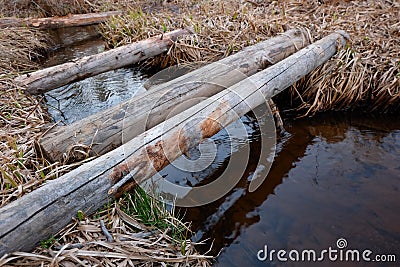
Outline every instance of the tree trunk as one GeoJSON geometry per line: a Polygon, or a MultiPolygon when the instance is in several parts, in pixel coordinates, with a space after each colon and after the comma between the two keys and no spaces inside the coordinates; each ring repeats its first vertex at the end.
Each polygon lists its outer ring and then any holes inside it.
{"type": "Polygon", "coordinates": [[[91,56],[87,56],[77,60],[37,71],[19,76],[14,80],[18,84],[26,88],[26,91],[31,94],[40,94],[75,81],[83,79],[100,73],[130,65],[162,53],[168,50],[178,37],[189,33],[189,31],[184,29],[180,29],[141,41],[110,50],[91,56]]]}
{"type": "Polygon", "coordinates": [[[308,36],[305,30],[295,29],[248,48],[231,56],[191,72],[178,78],[162,84],[153,86],[148,92],[137,96],[116,106],[67,126],[56,127],[41,139],[42,150],[48,159],[52,161],[67,161],[81,160],[83,155],[73,151],[91,150],[91,154],[101,155],[121,145],[122,141],[126,142],[141,133],[165,120],[169,115],[176,114],[178,105],[180,110],[191,106],[205,98],[213,95],[255,73],[259,70],[276,63],[300,49],[309,44],[308,36]],[[127,130],[122,131],[123,127],[127,130]]]}
{"type": "MultiPolygon", "coordinates": [[[[338,46],[345,42],[342,34],[334,33],[326,37],[265,70],[258,73],[211,97],[171,118],[131,140],[122,146],[92,161],[87,163],[55,180],[49,181],[41,187],[0,209],[0,257],[6,253],[18,250],[31,250],[39,241],[47,238],[58,231],[68,223],[78,210],[83,210],[88,213],[93,212],[107,202],[111,188],[127,178],[133,171],[137,182],[144,181],[162,169],[188,149],[199,144],[202,140],[211,136],[230,123],[259,105],[263,104],[269,98],[277,94],[328,60],[336,51],[338,46]]],[[[129,181],[125,189],[135,182],[129,181]]]]}
{"type": "Polygon", "coordinates": [[[80,26],[84,26],[96,24],[103,22],[108,19],[112,16],[122,15],[124,13],[120,11],[111,11],[109,12],[96,13],[80,14],[70,14],[66,16],[58,17],[36,18],[17,18],[13,17],[3,18],[0,19],[0,28],[11,27],[24,27],[24,26],[42,29],[52,29],[65,27],[80,26]]]}

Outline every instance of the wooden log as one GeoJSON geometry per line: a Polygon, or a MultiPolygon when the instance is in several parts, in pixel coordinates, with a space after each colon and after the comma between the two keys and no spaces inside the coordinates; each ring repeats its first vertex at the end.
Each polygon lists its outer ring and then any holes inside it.
{"type": "MultiPolygon", "coordinates": [[[[269,98],[277,94],[328,60],[336,51],[338,46],[344,44],[346,33],[334,33],[326,37],[265,70],[258,73],[207,99],[189,109],[184,111],[147,131],[118,148],[81,166],[53,181],[49,181],[41,187],[0,209],[0,257],[6,253],[19,250],[31,250],[40,240],[45,239],[58,231],[68,223],[78,210],[83,210],[90,214],[108,201],[110,188],[130,176],[130,172],[135,173],[135,179],[140,182],[147,179],[163,168],[189,148],[198,145],[202,140],[211,136],[227,125],[252,109],[264,103],[269,98]]],[[[130,180],[123,188],[127,188],[135,182],[130,180]]],[[[225,186],[218,184],[214,186],[225,186]]]]}
{"type": "Polygon", "coordinates": [[[191,106],[197,100],[213,95],[266,67],[275,63],[309,44],[308,34],[305,30],[294,29],[256,45],[247,48],[242,51],[231,56],[193,71],[178,78],[162,84],[153,86],[150,90],[118,105],[70,125],[58,127],[53,129],[41,139],[40,143],[47,158],[53,161],[70,161],[82,159],[78,153],[73,153],[74,149],[78,150],[87,149],[89,145],[93,155],[101,155],[121,145],[123,136],[124,141],[129,140],[146,130],[162,122],[177,105],[188,102],[191,106]],[[128,130],[122,133],[123,126],[128,130]]]}
{"type": "Polygon", "coordinates": [[[124,13],[120,11],[110,11],[108,12],[97,13],[77,14],[70,14],[66,16],[57,17],[37,18],[24,18],[8,17],[0,19],[0,28],[13,27],[30,27],[42,29],[51,29],[67,27],[80,26],[85,26],[89,25],[98,24],[105,21],[113,16],[121,15],[124,13]]]}
{"type": "Polygon", "coordinates": [[[130,65],[162,53],[168,50],[178,37],[183,35],[190,34],[190,31],[186,29],[180,29],[141,41],[106,51],[95,55],[87,56],[77,60],[19,76],[14,81],[25,88],[27,93],[34,94],[40,94],[72,82],[80,80],[100,73],[130,65]]]}

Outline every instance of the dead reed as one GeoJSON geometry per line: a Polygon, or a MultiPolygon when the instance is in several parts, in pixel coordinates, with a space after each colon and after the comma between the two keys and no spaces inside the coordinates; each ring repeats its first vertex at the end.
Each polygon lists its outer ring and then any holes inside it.
{"type": "MultiPolygon", "coordinates": [[[[396,1],[326,1],[321,5],[308,1],[305,5],[303,25],[310,28],[313,35],[316,39],[329,32],[340,28],[345,30],[350,34],[351,39],[347,47],[337,53],[331,61],[322,66],[292,88],[292,93],[300,102],[299,109],[304,110],[306,115],[313,114],[317,112],[333,110],[362,110],[366,112],[374,111],[379,113],[398,112],[400,105],[400,24],[398,20],[400,13],[400,3],[396,1]]],[[[301,21],[296,10],[296,4],[288,4],[286,15],[289,21],[301,21]]]]}
{"type": "MultiPolygon", "coordinates": [[[[26,0],[4,1],[0,1],[0,16],[38,17],[112,10],[127,10],[127,14],[113,19],[102,25],[102,33],[111,48],[133,42],[153,35],[183,27],[191,27],[196,35],[180,40],[165,54],[144,63],[161,67],[189,62],[208,62],[217,60],[288,29],[300,26],[308,28],[312,37],[318,39],[339,28],[347,31],[351,37],[350,43],[328,62],[293,86],[290,91],[294,107],[303,115],[311,115],[319,111],[361,109],[366,111],[389,112],[398,112],[400,104],[400,21],[400,3],[396,1],[352,1],[318,0],[298,1],[291,0],[279,1],[247,0],[243,1],[212,1],[198,0],[164,1],[126,0],[118,1],[96,0],[89,1],[43,0],[30,1],[26,0]]],[[[0,207],[34,189],[48,179],[55,178],[80,164],[68,165],[47,162],[35,148],[35,142],[52,124],[41,97],[25,96],[12,82],[12,77],[19,73],[29,71],[39,67],[35,62],[47,45],[45,33],[25,28],[2,29],[0,36],[0,207]]],[[[76,220],[55,237],[46,241],[33,253],[14,253],[0,259],[0,265],[21,266],[25,265],[70,266],[75,264],[112,266],[133,264],[154,265],[158,262],[182,266],[188,263],[195,265],[208,264],[205,257],[197,255],[191,243],[175,242],[168,231],[162,232],[141,225],[138,219],[122,211],[123,202],[106,208],[95,217],[90,218],[78,214],[76,220]],[[108,231],[115,242],[106,242],[108,231]]]]}
{"type": "Polygon", "coordinates": [[[0,0],[0,11],[1,17],[9,17],[13,16],[22,17],[43,17],[58,16],[62,16],[66,15],[70,13],[72,14],[87,13],[91,12],[98,11],[99,7],[99,2],[104,3],[106,1],[102,1],[72,0],[74,1],[66,0],[15,0],[11,1],[7,0],[0,0]]]}
{"type": "Polygon", "coordinates": [[[37,69],[39,66],[36,62],[42,56],[46,49],[48,40],[45,33],[32,29],[17,27],[1,29],[0,34],[0,83],[5,79],[10,78],[16,74],[37,69]]]}
{"type": "Polygon", "coordinates": [[[0,102],[0,170],[1,174],[0,193],[0,206],[2,206],[36,187],[43,182],[47,172],[45,168],[49,166],[48,162],[45,159],[36,157],[34,147],[35,137],[41,133],[43,125],[50,119],[38,100],[23,94],[18,88],[7,88],[3,85],[1,89],[0,102]]]}
{"type": "Polygon", "coordinates": [[[183,27],[191,27],[196,34],[178,41],[168,53],[147,61],[147,65],[166,66],[185,62],[214,61],[290,28],[301,26],[309,29],[311,37],[319,39],[333,31],[340,29],[347,31],[351,37],[349,45],[341,51],[329,62],[295,85],[290,91],[295,99],[294,104],[302,114],[313,114],[321,111],[362,109],[366,111],[397,112],[399,108],[400,62],[400,24],[398,20],[400,16],[400,4],[396,1],[239,1],[169,1],[159,2],[139,1],[141,5],[132,5],[127,15],[117,17],[103,25],[102,34],[112,48],[167,31],[183,27]]]}
{"type": "Polygon", "coordinates": [[[56,235],[42,241],[40,246],[33,253],[15,252],[0,258],[0,266],[125,266],[210,266],[210,260],[211,256],[201,255],[197,253],[192,242],[188,240],[185,234],[176,235],[176,229],[180,231],[190,233],[188,225],[179,221],[174,214],[166,210],[165,205],[141,192],[136,191],[133,193],[125,196],[118,202],[106,205],[103,210],[99,211],[90,218],[85,215],[82,211],[78,211],[76,219],[56,235]],[[152,226],[155,220],[161,224],[165,224],[164,228],[152,226]],[[151,204],[151,208],[143,204],[143,200],[151,204]],[[144,213],[151,214],[150,218],[146,216],[139,216],[144,213]],[[131,206],[140,206],[139,211],[131,206]],[[137,199],[138,194],[142,199],[137,199]]]}
{"type": "Polygon", "coordinates": [[[145,64],[163,68],[167,66],[189,62],[210,62],[218,60],[240,50],[246,46],[252,45],[284,31],[285,25],[267,22],[272,11],[266,13],[262,10],[257,11],[249,2],[229,1],[191,1],[178,1],[162,2],[139,1],[141,5],[132,5],[126,15],[115,17],[108,22],[103,24],[101,30],[104,37],[108,42],[110,47],[115,47],[146,38],[150,36],[179,28],[191,28],[196,35],[184,37],[177,42],[168,53],[149,60],[145,64]]]}
{"type": "Polygon", "coordinates": [[[45,159],[37,158],[34,149],[34,143],[37,136],[42,132],[42,128],[50,119],[49,115],[41,103],[41,98],[33,97],[25,95],[18,87],[13,84],[12,79],[16,74],[37,69],[39,66],[36,61],[46,47],[46,35],[40,31],[24,28],[5,28],[0,33],[0,151],[0,171],[1,175],[0,188],[0,207],[38,186],[44,180],[48,163],[45,159]]]}

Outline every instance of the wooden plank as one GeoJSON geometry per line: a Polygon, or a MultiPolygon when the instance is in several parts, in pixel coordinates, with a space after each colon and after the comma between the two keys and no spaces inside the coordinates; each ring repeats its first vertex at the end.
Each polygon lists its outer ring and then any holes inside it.
{"type": "Polygon", "coordinates": [[[68,161],[81,160],[83,155],[73,152],[91,149],[91,154],[101,155],[121,145],[123,138],[126,142],[141,133],[165,120],[169,113],[179,105],[181,109],[185,108],[182,103],[190,106],[204,98],[215,94],[257,72],[283,59],[309,44],[308,34],[305,30],[294,29],[253,46],[249,47],[238,53],[214,63],[208,65],[165,83],[153,86],[151,90],[144,94],[139,95],[118,105],[70,125],[55,128],[42,138],[40,142],[42,149],[51,161],[68,161]],[[128,130],[123,132],[123,127],[128,130]]]}
{"type": "MultiPolygon", "coordinates": [[[[101,207],[109,198],[108,192],[112,186],[129,176],[131,171],[135,173],[135,178],[139,182],[148,179],[175,159],[188,149],[195,146],[252,109],[262,104],[269,98],[277,94],[328,60],[336,51],[338,46],[344,44],[346,33],[334,33],[326,37],[265,70],[258,73],[205,100],[189,109],[184,111],[147,131],[118,148],[92,161],[87,163],[55,180],[49,181],[41,187],[0,209],[0,257],[6,253],[19,250],[31,250],[39,241],[47,238],[58,231],[68,223],[78,210],[83,210],[90,213],[101,207]]],[[[124,187],[125,190],[136,183],[130,180],[124,187]]]]}
{"type": "Polygon", "coordinates": [[[107,12],[96,13],[76,14],[70,14],[66,16],[57,17],[37,18],[24,18],[8,17],[0,19],[0,28],[13,27],[30,27],[42,29],[51,29],[67,27],[80,26],[84,26],[96,24],[103,22],[113,16],[121,15],[124,13],[120,11],[111,11],[107,12]]]}
{"type": "Polygon", "coordinates": [[[95,55],[87,56],[77,60],[37,71],[21,75],[16,78],[15,82],[25,88],[26,92],[33,94],[40,94],[67,84],[101,73],[133,64],[143,60],[157,55],[167,51],[179,36],[190,34],[190,30],[180,29],[127,45],[106,51],[95,55]]]}

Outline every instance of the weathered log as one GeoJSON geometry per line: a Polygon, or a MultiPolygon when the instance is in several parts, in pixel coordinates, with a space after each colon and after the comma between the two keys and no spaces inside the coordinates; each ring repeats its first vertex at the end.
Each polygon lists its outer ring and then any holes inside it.
{"type": "Polygon", "coordinates": [[[190,33],[188,29],[180,29],[157,36],[141,41],[113,49],[91,56],[87,56],[77,60],[19,76],[14,80],[18,84],[26,88],[26,91],[31,94],[39,94],[72,82],[86,78],[100,73],[130,65],[162,53],[168,50],[178,37],[190,33]]]}
{"type": "Polygon", "coordinates": [[[81,150],[90,147],[92,154],[101,155],[121,145],[122,141],[122,128],[128,129],[123,136],[124,141],[129,140],[146,130],[162,122],[176,106],[189,100],[194,101],[213,95],[266,67],[275,63],[309,44],[308,34],[305,30],[295,29],[268,40],[247,48],[242,51],[231,56],[193,71],[178,78],[162,84],[153,86],[151,90],[111,108],[70,125],[57,127],[53,129],[41,139],[40,143],[44,152],[51,161],[62,161],[66,159],[71,161],[79,159],[79,155],[73,153],[73,149],[81,150]]]}
{"type": "Polygon", "coordinates": [[[52,29],[66,27],[80,26],[84,26],[96,24],[103,22],[113,16],[121,15],[124,13],[120,11],[111,11],[107,12],[98,13],[76,14],[70,14],[66,16],[57,17],[37,18],[24,18],[8,17],[0,19],[0,28],[11,27],[30,27],[42,29],[52,29]]]}
{"type": "MultiPolygon", "coordinates": [[[[163,168],[189,148],[198,145],[203,139],[211,136],[227,125],[252,109],[264,103],[269,98],[277,94],[328,60],[336,51],[338,46],[344,43],[344,33],[334,33],[326,37],[265,70],[258,73],[211,97],[169,119],[131,140],[122,146],[92,161],[87,163],[55,180],[49,181],[41,187],[0,209],[0,257],[6,253],[18,250],[31,250],[41,240],[47,238],[58,231],[68,223],[78,210],[83,210],[89,214],[99,208],[108,201],[110,188],[134,172],[136,181],[144,181],[163,168]]],[[[126,189],[134,182],[129,180],[126,189]]],[[[225,186],[218,184],[214,186],[225,186]]]]}

